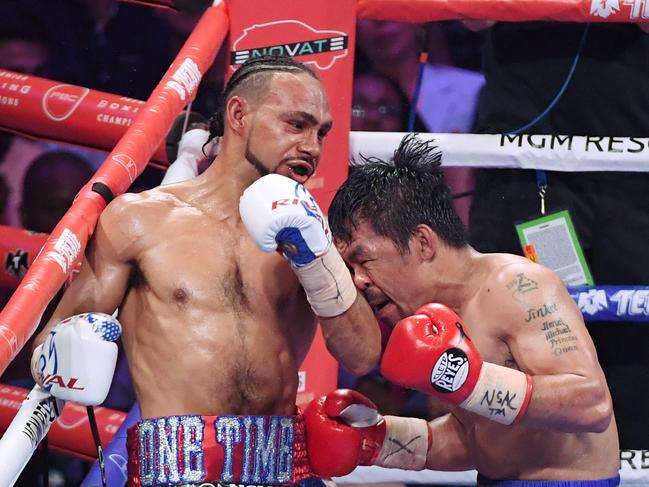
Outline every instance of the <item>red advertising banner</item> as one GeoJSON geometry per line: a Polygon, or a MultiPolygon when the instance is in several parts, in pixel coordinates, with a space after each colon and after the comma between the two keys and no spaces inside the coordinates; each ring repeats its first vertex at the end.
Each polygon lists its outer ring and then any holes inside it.
{"type": "MultiPolygon", "coordinates": [[[[102,150],[110,151],[133,123],[146,103],[143,101],[37,77],[0,69],[0,128],[29,137],[47,139],[102,150]]],[[[166,163],[165,145],[161,144],[151,158],[157,162],[166,163]]]]}
{"type": "Polygon", "coordinates": [[[267,54],[288,55],[310,66],[322,80],[328,92],[330,107],[334,123],[333,129],[325,140],[323,155],[316,173],[306,185],[326,213],[336,189],[346,179],[349,156],[349,135],[351,119],[351,98],[353,75],[353,56],[355,41],[356,0],[338,0],[334,2],[323,0],[311,0],[307,2],[295,2],[291,0],[278,0],[271,2],[260,0],[230,0],[228,4],[230,17],[229,60],[228,75],[249,58],[267,54]]]}

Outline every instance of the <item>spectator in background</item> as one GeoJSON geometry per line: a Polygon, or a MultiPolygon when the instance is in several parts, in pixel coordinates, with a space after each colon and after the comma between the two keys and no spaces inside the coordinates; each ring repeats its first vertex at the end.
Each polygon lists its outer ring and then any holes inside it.
{"type": "MultiPolygon", "coordinates": [[[[411,101],[414,94],[419,67],[419,55],[423,48],[429,52],[429,62],[425,65],[417,109],[426,131],[437,133],[467,133],[473,130],[478,97],[484,82],[483,76],[479,73],[447,65],[451,62],[451,52],[448,48],[440,23],[422,25],[406,23],[366,20],[359,20],[357,24],[357,49],[359,62],[393,80],[411,101]]],[[[446,180],[453,193],[455,205],[464,223],[467,224],[473,184],[473,171],[469,168],[445,168],[444,172],[446,180]]]]}
{"type": "MultiPolygon", "coordinates": [[[[21,191],[22,199],[20,206],[20,215],[23,228],[42,233],[50,233],[69,207],[77,193],[93,174],[92,168],[82,159],[73,153],[60,151],[44,153],[34,159],[25,175],[24,186],[21,191]]],[[[0,382],[9,383],[28,388],[34,386],[30,371],[31,339],[21,350],[1,377],[0,382]]],[[[54,305],[59,301],[56,297],[44,313],[45,319],[49,316],[54,305]]]]}
{"type": "MultiPolygon", "coordinates": [[[[216,102],[217,97],[213,95],[222,91],[224,83],[224,76],[227,66],[227,44],[225,41],[212,65],[203,76],[194,101],[192,105],[192,111],[197,112],[208,118],[217,109],[216,102]]],[[[154,9],[155,13],[164,20],[171,30],[171,50],[175,55],[181,48],[201,17],[202,12],[183,12],[170,9],[154,9]]]]}
{"type": "MultiPolygon", "coordinates": [[[[531,134],[546,134],[637,137],[645,139],[649,133],[649,114],[646,103],[649,98],[649,35],[633,24],[586,24],[535,22],[531,23],[496,23],[486,31],[485,58],[486,83],[479,106],[477,131],[483,133],[507,133],[529,124],[549,107],[567,80],[565,91],[548,113],[524,132],[531,134]],[[576,68],[571,75],[571,66],[576,59],[576,68]]],[[[596,284],[649,285],[649,255],[646,250],[646,238],[649,233],[649,173],[601,172],[546,172],[548,188],[546,201],[549,211],[569,209],[596,284]]],[[[645,418],[649,407],[649,391],[636,383],[649,377],[649,327],[634,323],[599,323],[587,323],[612,393],[622,448],[646,449],[649,445],[649,424],[645,418]]],[[[476,185],[470,219],[470,242],[478,251],[522,253],[514,227],[516,221],[539,215],[539,197],[534,170],[481,169],[476,172],[476,185]]],[[[473,28],[487,26],[492,23],[472,24],[473,28]]]]}
{"type": "Polygon", "coordinates": [[[129,97],[146,100],[172,62],[174,53],[170,49],[170,30],[167,24],[157,16],[151,7],[112,0],[58,0],[54,9],[48,0],[39,0],[52,40],[52,73],[50,77],[56,80],[129,97]]]}
{"type": "MultiPolygon", "coordinates": [[[[40,9],[44,6],[37,0],[3,0],[0,4],[0,68],[32,75],[42,76],[47,74],[49,49],[46,25],[41,22],[40,9]]],[[[44,150],[39,143],[29,139],[0,131],[0,179],[2,179],[4,203],[0,211],[0,224],[15,226],[20,226],[19,212],[20,192],[24,173],[29,163],[44,150]]]]}
{"type": "MultiPolygon", "coordinates": [[[[127,5],[114,0],[60,0],[54,9],[47,0],[6,0],[0,3],[0,68],[31,74],[136,98],[146,99],[168,67],[173,57],[167,46],[170,42],[169,29],[165,21],[159,18],[150,7],[139,5],[127,5]]],[[[8,188],[7,203],[1,215],[0,223],[13,226],[21,226],[21,194],[25,172],[32,160],[45,151],[60,150],[61,145],[39,142],[10,134],[0,133],[0,171],[0,178],[4,179],[8,188]]],[[[73,150],[90,161],[95,169],[103,160],[105,155],[79,149],[73,150]]],[[[160,181],[157,173],[151,176],[143,175],[136,183],[146,189],[160,181]]]]}
{"type": "Polygon", "coordinates": [[[473,31],[469,29],[460,21],[443,21],[435,24],[439,25],[447,46],[450,61],[450,65],[466,70],[482,73],[482,49],[485,39],[485,33],[483,30],[473,31]]]}
{"type": "Polygon", "coordinates": [[[94,172],[91,166],[83,159],[75,153],[63,151],[56,151],[43,153],[32,162],[24,177],[22,194],[21,213],[22,226],[30,230],[43,233],[50,233],[71,205],[77,193],[89,180],[94,172]]]}
{"type": "MultiPolygon", "coordinates": [[[[352,99],[352,114],[351,131],[372,131],[403,132],[407,131],[408,119],[410,104],[408,98],[395,81],[378,72],[370,71],[358,74],[354,77],[352,99]]],[[[426,131],[421,119],[417,116],[415,131],[426,131]]]]}
{"type": "MultiPolygon", "coordinates": [[[[429,132],[444,133],[466,133],[473,129],[478,96],[484,82],[483,76],[479,73],[458,68],[440,63],[429,62],[425,65],[420,96],[418,103],[418,111],[429,132]]],[[[357,47],[367,59],[372,69],[382,73],[396,82],[411,100],[413,96],[419,68],[419,55],[423,47],[426,29],[432,29],[438,33],[436,24],[425,26],[415,24],[367,20],[360,20],[357,24],[357,47]]],[[[433,51],[431,58],[449,62],[450,58],[443,36],[436,35],[436,41],[429,50],[433,51]]]]}
{"type": "Polygon", "coordinates": [[[29,0],[4,0],[0,5],[0,68],[38,76],[43,76],[47,74],[47,65],[49,50],[49,39],[46,26],[41,20],[39,10],[41,6],[37,1],[29,0]]]}
{"type": "MultiPolygon", "coordinates": [[[[50,234],[71,205],[76,195],[95,173],[89,163],[76,153],[61,150],[43,153],[33,161],[25,175],[22,194],[21,214],[23,227],[30,230],[50,234]]],[[[129,409],[135,399],[126,359],[120,344],[120,353],[112,385],[104,406],[125,411],[129,409]]],[[[27,344],[19,356],[25,351],[23,376],[31,383],[29,368],[29,352],[32,344],[27,344]]],[[[58,296],[50,304],[44,316],[44,321],[48,319],[54,306],[58,303],[58,296]]],[[[11,367],[12,369],[21,362],[13,360],[11,367]]]]}

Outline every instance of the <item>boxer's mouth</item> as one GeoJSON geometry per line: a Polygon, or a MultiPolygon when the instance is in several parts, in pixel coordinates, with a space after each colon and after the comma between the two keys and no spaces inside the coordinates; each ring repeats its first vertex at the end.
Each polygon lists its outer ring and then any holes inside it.
{"type": "Polygon", "coordinates": [[[287,164],[290,173],[290,177],[301,184],[303,184],[310,178],[314,171],[314,166],[308,162],[303,160],[293,160],[287,164]]]}

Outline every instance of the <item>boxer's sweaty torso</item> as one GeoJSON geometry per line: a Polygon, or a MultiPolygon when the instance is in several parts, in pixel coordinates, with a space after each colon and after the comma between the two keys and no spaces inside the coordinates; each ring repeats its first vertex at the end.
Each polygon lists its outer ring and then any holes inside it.
{"type": "Polygon", "coordinates": [[[140,239],[132,266],[129,288],[120,309],[124,343],[143,417],[195,414],[208,415],[231,414],[294,414],[297,386],[297,371],[315,333],[315,320],[297,280],[286,261],[277,253],[263,254],[252,242],[238,217],[238,209],[226,204],[219,208],[219,191],[198,201],[210,201],[206,208],[193,199],[191,184],[172,189],[156,189],[143,196],[135,196],[129,210],[137,214],[130,220],[129,237],[140,239]]]}

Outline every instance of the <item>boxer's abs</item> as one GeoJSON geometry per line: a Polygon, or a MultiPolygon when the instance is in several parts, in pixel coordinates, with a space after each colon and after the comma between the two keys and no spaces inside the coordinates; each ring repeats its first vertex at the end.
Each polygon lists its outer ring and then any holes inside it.
{"type": "Polygon", "coordinates": [[[188,324],[166,322],[162,328],[168,328],[156,337],[149,337],[145,341],[137,340],[136,346],[127,345],[127,349],[134,349],[129,355],[133,380],[144,417],[180,414],[220,415],[227,414],[293,414],[297,377],[297,367],[284,337],[276,332],[272,333],[261,324],[253,323],[250,317],[236,317],[236,322],[220,313],[210,318],[188,324]],[[152,340],[156,346],[151,347],[152,340]]]}

